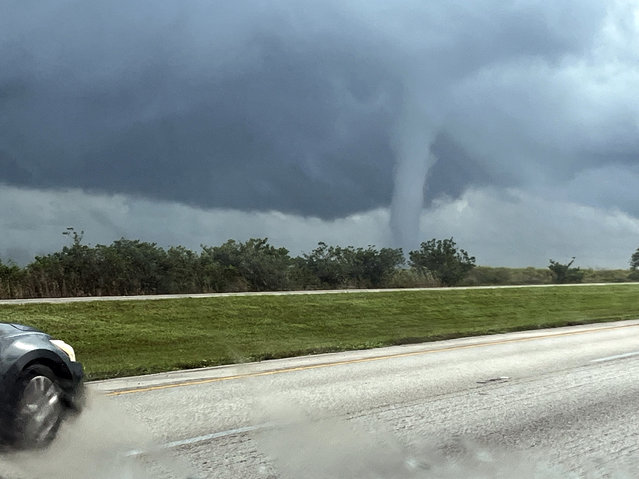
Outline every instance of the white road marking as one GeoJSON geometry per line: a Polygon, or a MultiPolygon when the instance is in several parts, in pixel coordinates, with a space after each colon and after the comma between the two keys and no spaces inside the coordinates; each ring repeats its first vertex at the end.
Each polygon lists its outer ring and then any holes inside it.
{"type": "Polygon", "coordinates": [[[502,382],[506,381],[510,379],[508,376],[501,376],[497,377],[483,380],[477,381],[478,384],[485,384],[497,382],[502,382]]]}
{"type": "Polygon", "coordinates": [[[183,446],[196,444],[224,437],[256,431],[274,427],[275,423],[266,423],[262,424],[231,429],[214,433],[174,441],[160,445],[156,449],[144,450],[131,450],[126,453],[124,457],[131,457],[154,453],[162,450],[171,449],[183,446]]]}
{"type": "Polygon", "coordinates": [[[609,361],[631,357],[639,355],[639,351],[635,352],[633,352],[622,354],[595,359],[590,361],[592,363],[596,363],[609,361]]]}

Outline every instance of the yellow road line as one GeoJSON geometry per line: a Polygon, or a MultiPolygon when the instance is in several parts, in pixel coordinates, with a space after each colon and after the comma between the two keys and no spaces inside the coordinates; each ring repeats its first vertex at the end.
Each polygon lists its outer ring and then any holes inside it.
{"type": "Polygon", "coordinates": [[[265,376],[337,366],[414,356],[488,346],[521,342],[543,339],[584,334],[608,330],[613,330],[634,327],[639,327],[639,324],[630,324],[575,331],[570,331],[526,337],[483,342],[449,347],[401,353],[324,363],[252,373],[248,373],[230,376],[186,381],[154,386],[127,389],[109,392],[105,396],[118,396],[128,394],[204,384],[241,379],[265,376]]]}

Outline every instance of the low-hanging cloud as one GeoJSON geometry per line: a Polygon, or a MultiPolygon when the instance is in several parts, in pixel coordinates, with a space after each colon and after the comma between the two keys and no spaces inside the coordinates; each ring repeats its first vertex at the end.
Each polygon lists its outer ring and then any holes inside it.
{"type": "MultiPolygon", "coordinates": [[[[0,188],[0,227],[4,234],[0,254],[0,259],[11,258],[21,264],[28,264],[35,255],[60,250],[69,240],[63,233],[68,225],[85,230],[84,241],[87,245],[108,244],[123,236],[156,243],[163,247],[181,245],[198,252],[201,245],[219,245],[231,238],[244,241],[252,237],[268,237],[271,244],[288,248],[293,256],[310,253],[320,238],[330,244],[353,245],[388,245],[391,239],[386,227],[390,218],[390,209],[382,208],[334,219],[327,219],[275,212],[246,212],[229,209],[204,209],[166,201],[157,201],[124,195],[89,194],[77,189],[62,192],[42,191],[19,188],[0,188]]],[[[420,214],[418,234],[424,237],[454,237],[459,244],[478,258],[478,264],[496,266],[547,266],[549,257],[564,262],[577,254],[580,267],[625,268],[639,236],[639,219],[617,210],[609,210],[567,201],[548,200],[539,195],[514,189],[472,188],[456,199],[441,197],[420,214]]]]}
{"type": "Polygon", "coordinates": [[[431,208],[438,197],[453,201],[472,190],[497,191],[514,188],[526,195],[639,217],[639,196],[626,179],[636,178],[639,153],[639,98],[634,91],[639,78],[639,14],[634,2],[571,1],[552,4],[538,1],[428,2],[293,2],[115,1],[105,5],[63,0],[40,7],[15,0],[8,3],[0,21],[0,182],[6,185],[55,191],[71,187],[102,195],[119,194],[185,204],[195,208],[286,214],[329,221],[386,208],[391,209],[394,237],[380,232],[376,237],[406,248],[415,247],[420,235],[435,236],[418,227],[423,207],[431,208]]]}

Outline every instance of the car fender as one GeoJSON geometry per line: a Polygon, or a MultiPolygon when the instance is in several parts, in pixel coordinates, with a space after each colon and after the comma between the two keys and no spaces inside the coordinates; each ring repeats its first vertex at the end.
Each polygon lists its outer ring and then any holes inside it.
{"type": "Polygon", "coordinates": [[[10,366],[5,375],[5,383],[11,384],[15,384],[18,379],[21,372],[29,365],[33,363],[39,363],[50,367],[55,374],[60,378],[64,380],[72,380],[72,375],[69,366],[63,361],[58,353],[52,350],[53,346],[31,349],[26,351],[16,340],[7,350],[5,357],[11,358],[10,366]]]}

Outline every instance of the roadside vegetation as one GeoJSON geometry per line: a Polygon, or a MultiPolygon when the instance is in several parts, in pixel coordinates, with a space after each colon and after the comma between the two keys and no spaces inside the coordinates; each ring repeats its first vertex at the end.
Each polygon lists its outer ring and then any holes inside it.
{"type": "Polygon", "coordinates": [[[551,259],[548,269],[477,267],[475,257],[458,247],[452,238],[440,240],[434,239],[421,243],[420,248],[405,255],[401,249],[368,247],[341,247],[319,242],[315,250],[293,258],[287,249],[271,245],[266,238],[251,239],[245,242],[230,240],[219,246],[201,246],[201,251],[195,252],[181,246],[165,249],[154,243],[122,238],[109,245],[90,246],[82,243],[83,233],[70,228],[64,232],[71,242],[60,251],[38,257],[24,267],[0,260],[0,299],[27,298],[225,292],[427,287],[465,285],[516,285],[587,282],[626,282],[639,280],[639,252],[632,255],[630,270],[583,270],[572,266],[574,258],[566,265],[551,259]]]}
{"type": "MultiPolygon", "coordinates": [[[[549,268],[512,268],[498,267],[476,266],[458,285],[467,286],[510,285],[559,284],[552,272],[549,268]]],[[[615,283],[634,282],[639,281],[639,274],[633,275],[632,271],[619,269],[611,270],[604,270],[584,268],[579,270],[583,275],[578,283],[615,283]]]]}
{"type": "Polygon", "coordinates": [[[97,301],[55,304],[43,303],[0,305],[1,321],[30,324],[71,343],[85,366],[89,379],[95,379],[217,365],[324,352],[361,349],[458,337],[604,321],[639,318],[639,284],[610,285],[523,287],[492,289],[435,289],[415,291],[369,292],[289,295],[229,296],[208,298],[141,301],[97,301]]]}

